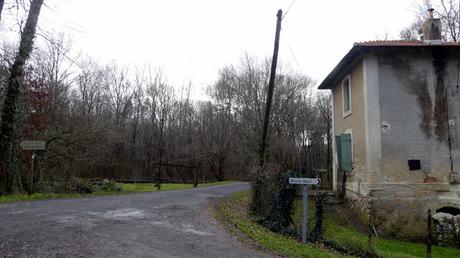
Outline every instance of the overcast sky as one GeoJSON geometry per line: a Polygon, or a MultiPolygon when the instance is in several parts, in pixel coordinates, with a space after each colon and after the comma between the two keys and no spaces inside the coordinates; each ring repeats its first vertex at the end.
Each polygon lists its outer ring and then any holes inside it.
{"type": "Polygon", "coordinates": [[[272,55],[277,9],[288,11],[283,21],[280,45],[280,59],[284,66],[305,74],[320,82],[352,46],[353,42],[369,40],[382,39],[387,35],[391,38],[396,38],[402,28],[410,24],[414,17],[416,0],[328,0],[295,0],[154,0],[45,0],[46,6],[42,11],[39,24],[45,30],[63,31],[74,39],[73,48],[104,64],[113,61],[121,64],[136,65],[150,64],[155,67],[161,67],[171,83],[181,86],[190,81],[194,84],[195,96],[199,97],[202,88],[215,80],[218,70],[225,65],[237,63],[244,53],[262,58],[272,55]]]}

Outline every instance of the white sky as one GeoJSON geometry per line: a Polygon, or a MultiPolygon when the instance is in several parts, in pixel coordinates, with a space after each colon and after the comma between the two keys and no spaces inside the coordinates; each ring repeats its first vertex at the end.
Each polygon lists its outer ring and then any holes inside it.
{"type": "MultiPolygon", "coordinates": [[[[285,12],[294,0],[110,0],[109,0],[45,0],[46,7],[42,9],[39,25],[46,30],[63,31],[73,37],[73,48],[104,64],[113,61],[121,64],[134,65],[144,65],[149,64],[154,67],[161,67],[171,83],[179,87],[191,81],[194,86],[196,99],[202,95],[201,89],[215,80],[218,70],[225,65],[237,63],[244,53],[262,58],[272,55],[277,10],[281,8],[285,12]]],[[[315,0],[296,0],[283,20],[279,54],[283,65],[310,76],[319,83],[346,53],[356,41],[384,39],[386,34],[391,38],[396,38],[402,28],[410,24],[414,17],[416,0],[315,0]]]]}

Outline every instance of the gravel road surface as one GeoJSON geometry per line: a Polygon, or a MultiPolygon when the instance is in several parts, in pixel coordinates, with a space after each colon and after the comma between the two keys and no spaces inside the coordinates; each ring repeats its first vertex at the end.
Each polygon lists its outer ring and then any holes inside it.
{"type": "Polygon", "coordinates": [[[249,189],[248,183],[234,183],[226,185],[185,190],[73,199],[62,199],[4,204],[0,205],[0,257],[266,257],[266,254],[253,250],[234,239],[212,220],[207,208],[213,199],[228,196],[233,193],[249,189]]]}

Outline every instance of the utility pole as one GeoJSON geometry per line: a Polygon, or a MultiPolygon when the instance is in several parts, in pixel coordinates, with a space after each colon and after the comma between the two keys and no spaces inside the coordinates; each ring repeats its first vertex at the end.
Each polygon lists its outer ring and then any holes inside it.
{"type": "Polygon", "coordinates": [[[263,185],[265,176],[263,170],[264,165],[265,161],[265,154],[266,144],[268,133],[268,128],[273,95],[277,63],[279,46],[279,42],[281,26],[282,16],[282,10],[280,9],[277,13],[277,20],[275,37],[273,57],[268,85],[268,89],[266,99],[266,104],[264,118],[263,131],[261,140],[259,148],[259,163],[256,169],[256,177],[253,191],[252,209],[254,213],[259,214],[262,208],[262,203],[263,195],[262,197],[263,185]]]}
{"type": "Polygon", "coordinates": [[[276,73],[277,61],[278,57],[279,43],[280,34],[282,17],[282,10],[280,9],[277,14],[277,21],[275,38],[274,49],[271,68],[269,80],[268,85],[268,90],[266,98],[266,106],[265,110],[264,119],[263,132],[259,150],[259,167],[263,167],[265,160],[265,155],[266,143],[268,132],[268,127],[270,118],[270,114],[272,102],[274,88],[274,84],[276,73]]]}

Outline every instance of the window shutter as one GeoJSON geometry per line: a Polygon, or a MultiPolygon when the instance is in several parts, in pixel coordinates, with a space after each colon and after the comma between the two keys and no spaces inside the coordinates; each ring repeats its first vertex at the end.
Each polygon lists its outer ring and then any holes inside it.
{"type": "Polygon", "coordinates": [[[341,170],[346,171],[351,171],[352,169],[352,143],[351,134],[341,134],[340,137],[340,156],[339,162],[341,170]]]}

